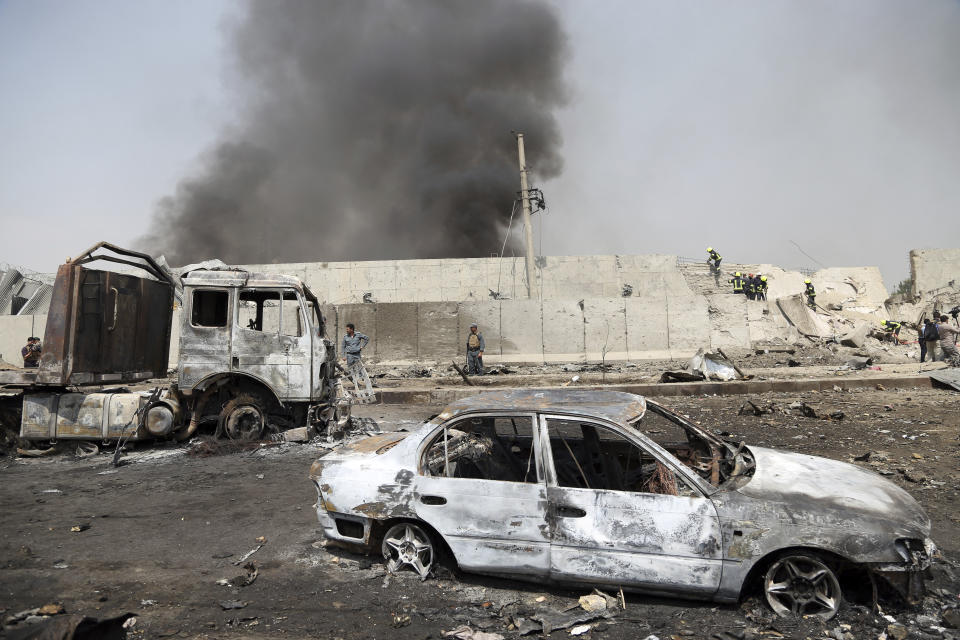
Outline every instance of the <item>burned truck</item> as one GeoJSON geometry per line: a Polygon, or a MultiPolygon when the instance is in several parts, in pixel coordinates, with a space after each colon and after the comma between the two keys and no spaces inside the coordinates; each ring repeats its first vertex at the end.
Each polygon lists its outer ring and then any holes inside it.
{"type": "Polygon", "coordinates": [[[289,276],[256,273],[220,264],[201,266],[181,273],[182,296],[175,277],[147,255],[102,242],[58,268],[44,338],[44,351],[38,368],[0,371],[0,387],[22,389],[21,438],[32,440],[129,440],[169,437],[185,440],[207,424],[215,434],[235,439],[259,440],[271,432],[306,426],[308,431],[337,430],[348,420],[351,398],[339,382],[334,344],[329,340],[318,300],[299,279],[289,276]],[[179,357],[176,382],[156,386],[150,391],[134,392],[122,386],[166,377],[176,298],[181,297],[179,317],[179,357]],[[137,270],[137,275],[87,267],[90,262],[106,262],[137,270]],[[114,387],[88,390],[106,384],[114,387]]]}

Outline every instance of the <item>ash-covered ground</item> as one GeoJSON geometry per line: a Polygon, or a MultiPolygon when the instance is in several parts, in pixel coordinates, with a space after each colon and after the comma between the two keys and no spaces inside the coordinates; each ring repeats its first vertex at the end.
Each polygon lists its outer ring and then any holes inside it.
{"type": "MultiPolygon", "coordinates": [[[[267,446],[203,457],[190,454],[190,446],[141,444],[125,457],[125,465],[113,467],[109,450],[80,460],[71,453],[29,460],[6,457],[0,463],[0,608],[4,619],[26,609],[59,602],[67,612],[102,618],[134,611],[138,618],[131,637],[250,638],[435,638],[462,625],[509,638],[520,636],[511,626],[540,615],[553,620],[591,590],[569,590],[454,573],[442,568],[423,583],[412,572],[388,576],[380,559],[324,546],[314,514],[315,491],[307,476],[310,464],[328,445],[316,442],[267,446]],[[247,562],[254,563],[257,574],[251,585],[240,586],[250,575],[247,562]]],[[[842,392],[664,399],[664,403],[732,439],[848,461],[870,468],[904,487],[922,503],[933,520],[933,536],[945,556],[934,568],[928,596],[918,609],[902,609],[883,604],[883,613],[872,611],[870,600],[848,603],[833,621],[777,619],[756,596],[735,606],[626,594],[626,609],[590,623],[584,638],[706,638],[727,632],[727,638],[797,638],[960,637],[960,630],[948,628],[957,614],[943,611],[958,604],[960,569],[952,561],[960,556],[960,454],[956,392],[935,389],[890,391],[871,389],[842,392]]],[[[410,428],[442,407],[381,405],[358,408],[357,413],[375,419],[384,430],[410,428]]],[[[552,631],[551,637],[570,637],[569,629],[552,631]]]]}

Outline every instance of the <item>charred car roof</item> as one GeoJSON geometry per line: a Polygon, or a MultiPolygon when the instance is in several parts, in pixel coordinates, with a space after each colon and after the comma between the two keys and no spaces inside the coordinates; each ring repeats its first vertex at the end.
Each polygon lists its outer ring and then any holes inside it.
{"type": "Polygon", "coordinates": [[[524,389],[518,390],[487,392],[458,400],[450,404],[437,416],[438,420],[448,420],[459,415],[477,412],[504,411],[522,411],[553,412],[602,418],[614,422],[625,424],[642,417],[646,410],[646,402],[642,396],[622,392],[560,389],[524,389]]]}

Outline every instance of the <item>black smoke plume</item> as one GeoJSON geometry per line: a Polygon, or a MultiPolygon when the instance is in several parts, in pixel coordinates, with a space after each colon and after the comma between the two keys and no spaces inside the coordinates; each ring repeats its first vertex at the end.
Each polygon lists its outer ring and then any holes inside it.
{"type": "Polygon", "coordinates": [[[138,246],[179,265],[215,256],[232,263],[486,256],[499,249],[519,184],[515,139],[510,130],[524,131],[529,165],[537,180],[556,176],[562,170],[561,139],[554,113],[567,97],[562,70],[567,56],[567,39],[553,7],[534,0],[402,0],[389,2],[357,0],[300,0],[283,2],[249,2],[228,33],[241,120],[202,159],[199,173],[180,182],[174,194],[160,201],[149,232],[138,246]]]}

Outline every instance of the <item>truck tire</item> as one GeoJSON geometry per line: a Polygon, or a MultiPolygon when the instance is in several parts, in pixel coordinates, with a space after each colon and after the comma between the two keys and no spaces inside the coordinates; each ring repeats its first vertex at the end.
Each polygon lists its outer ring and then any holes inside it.
{"type": "Polygon", "coordinates": [[[234,397],[225,404],[219,415],[219,432],[225,434],[229,439],[234,440],[252,441],[261,439],[266,429],[266,413],[263,402],[256,396],[248,394],[241,394],[234,397]]]}

